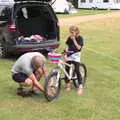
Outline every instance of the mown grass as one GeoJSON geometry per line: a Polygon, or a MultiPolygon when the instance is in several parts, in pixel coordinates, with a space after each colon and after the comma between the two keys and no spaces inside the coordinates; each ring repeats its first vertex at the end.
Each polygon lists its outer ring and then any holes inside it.
{"type": "MultiPolygon", "coordinates": [[[[88,74],[87,81],[83,95],[78,96],[74,88],[71,92],[67,92],[62,89],[59,97],[57,100],[50,102],[46,101],[43,94],[39,94],[35,96],[28,98],[23,98],[16,95],[16,91],[17,85],[11,78],[11,74],[10,70],[15,60],[9,59],[0,59],[0,120],[41,120],[98,120],[120,120],[120,86],[120,79],[119,81],[120,75],[120,47],[119,48],[120,40],[119,32],[120,30],[120,23],[119,21],[120,17],[114,18],[94,21],[92,22],[87,22],[78,24],[80,31],[81,35],[85,37],[85,45],[82,54],[82,61],[84,61],[87,66],[88,70],[88,74]]],[[[65,41],[67,36],[69,35],[68,30],[68,26],[66,25],[61,27],[61,45],[59,49],[60,51],[63,50],[65,41]]],[[[49,69],[52,69],[52,64],[48,62],[47,63],[49,69]]]]}
{"type": "Polygon", "coordinates": [[[57,15],[60,19],[61,17],[64,18],[68,17],[81,16],[89,15],[100,14],[104,14],[118,11],[120,10],[108,10],[110,11],[106,10],[100,10],[96,9],[96,10],[82,9],[77,9],[77,13],[69,14],[57,14],[57,15]]]}

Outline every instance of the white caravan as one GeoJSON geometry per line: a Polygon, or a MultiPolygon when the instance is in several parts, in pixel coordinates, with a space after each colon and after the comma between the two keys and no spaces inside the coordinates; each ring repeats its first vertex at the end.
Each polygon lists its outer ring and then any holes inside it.
{"type": "Polygon", "coordinates": [[[69,5],[67,1],[65,0],[52,0],[53,4],[52,5],[53,8],[56,13],[69,13],[69,5]]]}
{"type": "Polygon", "coordinates": [[[120,0],[78,0],[78,8],[83,8],[96,9],[110,9],[108,10],[113,9],[120,9],[120,0]]]}
{"type": "Polygon", "coordinates": [[[55,12],[58,13],[77,13],[77,11],[71,3],[66,0],[52,0],[52,6],[55,12]]]}

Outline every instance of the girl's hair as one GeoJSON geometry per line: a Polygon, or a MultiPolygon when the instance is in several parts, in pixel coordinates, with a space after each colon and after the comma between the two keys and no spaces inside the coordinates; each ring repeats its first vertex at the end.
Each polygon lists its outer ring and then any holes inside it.
{"type": "Polygon", "coordinates": [[[74,31],[75,32],[77,33],[75,34],[79,34],[79,28],[77,26],[73,25],[69,27],[69,29],[70,33],[74,31]]]}

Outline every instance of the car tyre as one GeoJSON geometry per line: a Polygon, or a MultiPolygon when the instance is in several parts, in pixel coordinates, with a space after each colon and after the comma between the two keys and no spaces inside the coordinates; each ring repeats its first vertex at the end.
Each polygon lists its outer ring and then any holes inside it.
{"type": "Polygon", "coordinates": [[[6,44],[5,42],[0,42],[0,57],[3,58],[7,58],[9,54],[7,49],[6,44]]]}

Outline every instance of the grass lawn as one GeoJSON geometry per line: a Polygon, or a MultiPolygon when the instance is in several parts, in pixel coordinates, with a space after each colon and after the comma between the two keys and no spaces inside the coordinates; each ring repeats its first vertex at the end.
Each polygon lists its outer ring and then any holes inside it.
{"type": "MultiPolygon", "coordinates": [[[[11,79],[11,75],[10,71],[11,67],[15,61],[10,59],[0,59],[0,120],[120,120],[120,80],[119,82],[120,76],[120,37],[119,33],[120,29],[120,18],[112,18],[110,19],[99,20],[92,22],[88,22],[77,24],[80,28],[81,34],[85,39],[85,44],[82,55],[82,60],[86,63],[88,70],[88,74],[87,81],[83,95],[79,96],[74,89],[70,92],[66,92],[63,88],[59,97],[57,100],[51,102],[47,102],[42,94],[35,96],[27,98],[23,98],[16,95],[17,84],[11,79]]],[[[68,26],[61,26],[61,45],[59,49],[63,50],[64,46],[64,42],[68,33],[68,26]]],[[[48,62],[47,62],[49,70],[53,66],[48,62]]]]}
{"type": "Polygon", "coordinates": [[[73,14],[57,14],[57,15],[60,19],[62,16],[62,18],[66,17],[64,18],[68,17],[81,16],[89,15],[98,14],[104,14],[118,11],[120,10],[109,10],[111,11],[105,10],[96,10],[82,9],[77,9],[78,12],[73,14]]]}

